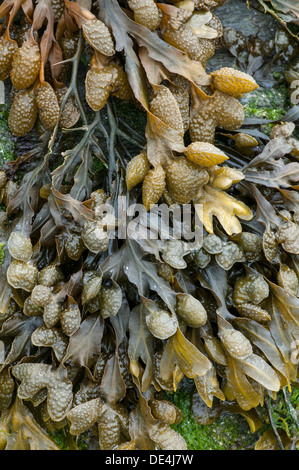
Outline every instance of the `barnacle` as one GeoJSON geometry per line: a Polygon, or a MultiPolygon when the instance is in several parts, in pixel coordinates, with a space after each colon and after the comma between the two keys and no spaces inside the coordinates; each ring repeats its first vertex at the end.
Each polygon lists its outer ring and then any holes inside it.
{"type": "Polygon", "coordinates": [[[155,306],[151,308],[150,306],[151,310],[146,309],[146,315],[145,320],[146,318],[146,323],[150,331],[155,337],[163,340],[168,338],[176,332],[178,324],[168,311],[158,307],[159,306],[155,306]]]}
{"type": "Polygon", "coordinates": [[[63,280],[63,275],[59,267],[54,265],[50,265],[45,267],[40,271],[39,276],[39,284],[47,287],[51,287],[59,282],[63,280]]]}
{"type": "Polygon", "coordinates": [[[161,87],[151,100],[150,105],[150,111],[156,116],[164,123],[168,126],[179,131],[181,133],[183,133],[183,123],[181,114],[179,106],[175,97],[167,87],[161,87]]]}
{"type": "Polygon", "coordinates": [[[42,316],[43,314],[43,309],[36,305],[32,302],[31,297],[29,297],[25,300],[24,305],[23,312],[26,316],[30,317],[37,316],[42,316]]]}
{"type": "Polygon", "coordinates": [[[8,123],[11,131],[14,135],[18,136],[22,136],[26,134],[31,131],[35,123],[38,113],[38,109],[36,99],[33,93],[29,91],[25,90],[23,91],[19,91],[15,96],[10,110],[8,123]]]}
{"type": "Polygon", "coordinates": [[[17,43],[15,41],[8,39],[1,35],[0,40],[0,80],[4,80],[9,76],[14,53],[17,51],[18,47],[17,43]]]}
{"type": "Polygon", "coordinates": [[[190,133],[192,141],[196,141],[213,143],[214,141],[216,127],[220,126],[227,130],[231,130],[240,128],[244,120],[244,110],[242,105],[234,97],[217,90],[211,97],[203,98],[200,99],[200,106],[199,110],[195,112],[191,118],[190,125],[190,133]]]}
{"type": "Polygon", "coordinates": [[[275,234],[271,229],[264,231],[262,245],[263,243],[263,249],[266,259],[271,262],[274,260],[278,252],[278,243],[276,239],[275,234]]]}
{"type": "Polygon", "coordinates": [[[8,369],[6,368],[0,372],[0,411],[2,411],[8,409],[11,403],[12,399],[12,397],[15,385],[13,380],[8,369]]]}
{"type": "Polygon", "coordinates": [[[45,83],[40,86],[36,98],[36,100],[39,112],[39,117],[41,122],[45,129],[52,130],[59,120],[59,105],[57,97],[53,89],[49,83],[45,83]]]}
{"type": "Polygon", "coordinates": [[[10,255],[15,259],[19,261],[25,261],[25,262],[29,260],[32,254],[32,246],[30,238],[26,237],[23,233],[19,232],[11,232],[7,245],[10,255]]]}
{"type": "Polygon", "coordinates": [[[254,304],[258,304],[268,297],[269,293],[269,288],[268,284],[260,274],[249,274],[244,277],[240,277],[236,280],[234,289],[233,298],[234,303],[238,305],[244,303],[249,302],[254,304]]]}
{"type": "Polygon", "coordinates": [[[62,311],[60,316],[61,326],[63,331],[67,336],[71,336],[79,329],[81,322],[81,313],[79,308],[77,304],[71,304],[68,308],[62,311]]]}
{"type": "Polygon", "coordinates": [[[85,245],[81,236],[81,235],[74,233],[70,233],[66,235],[65,246],[65,250],[69,258],[78,261],[80,258],[85,249],[85,245]]]}
{"type": "Polygon", "coordinates": [[[295,270],[291,269],[288,265],[282,264],[280,268],[279,272],[277,276],[278,284],[282,287],[287,291],[296,296],[298,295],[299,284],[299,280],[295,270]]]}
{"type": "MultiPolygon", "coordinates": [[[[73,95],[67,99],[67,100],[62,110],[59,122],[60,126],[66,128],[70,128],[74,126],[77,122],[79,120],[80,114],[77,107],[73,95]]],[[[61,106],[65,95],[67,92],[67,87],[63,87],[56,90],[56,94],[59,106],[61,106]]]]}
{"type": "Polygon", "coordinates": [[[64,11],[64,9],[65,5],[63,0],[52,0],[52,5],[54,13],[54,17],[55,22],[59,21],[64,11]]]}
{"type": "Polygon", "coordinates": [[[207,318],[207,314],[205,309],[201,303],[195,298],[189,294],[177,294],[176,311],[179,317],[183,319],[187,324],[189,326],[196,328],[203,326],[206,322],[207,318]]]}
{"type": "Polygon", "coordinates": [[[170,196],[173,201],[181,204],[185,204],[198,197],[202,187],[208,182],[209,176],[206,170],[200,168],[195,164],[183,157],[175,160],[166,167],[166,185],[170,196]]]}
{"type": "Polygon", "coordinates": [[[167,281],[171,283],[173,282],[174,278],[174,270],[169,264],[165,263],[159,263],[158,268],[158,275],[167,281]]]}
{"type": "Polygon", "coordinates": [[[151,206],[157,203],[162,195],[166,185],[165,176],[165,172],[162,166],[159,165],[153,169],[149,170],[145,177],[143,181],[143,192],[142,190],[143,203],[147,211],[152,207],[151,206]]]}
{"type": "Polygon", "coordinates": [[[246,303],[246,302],[239,305],[236,305],[236,308],[239,314],[244,317],[248,318],[260,323],[265,323],[271,320],[271,317],[267,311],[259,306],[251,303],[246,303]]]}
{"type": "Polygon", "coordinates": [[[225,166],[218,168],[213,168],[211,174],[210,180],[210,184],[216,189],[225,190],[230,188],[232,184],[236,184],[237,183],[245,178],[244,174],[239,170],[225,166]]]}
{"type": "Polygon", "coordinates": [[[116,68],[112,65],[108,65],[102,68],[93,67],[87,72],[86,77],[85,83],[86,93],[86,98],[89,105],[94,111],[98,111],[104,107],[108,99],[110,94],[115,87],[115,84],[118,76],[118,72],[116,68]]]}
{"type": "Polygon", "coordinates": [[[202,248],[208,253],[210,254],[214,254],[221,253],[223,250],[223,243],[220,237],[219,237],[214,234],[209,234],[204,237],[203,242],[202,248]]]}
{"type": "Polygon", "coordinates": [[[252,354],[252,347],[250,342],[240,331],[236,330],[232,327],[225,327],[220,330],[218,334],[224,347],[231,356],[237,359],[244,359],[252,354]]]}
{"type": "Polygon", "coordinates": [[[34,42],[25,42],[14,54],[12,64],[12,70],[10,76],[12,83],[15,88],[19,90],[23,90],[30,87],[35,81],[39,72],[41,63],[40,51],[38,45],[34,42]]]}
{"type": "Polygon", "coordinates": [[[219,266],[226,270],[229,270],[235,263],[245,261],[245,254],[242,248],[237,244],[232,242],[229,242],[224,245],[222,252],[215,255],[215,258],[219,266]]]}
{"type": "Polygon", "coordinates": [[[299,254],[299,226],[293,222],[289,221],[279,229],[277,236],[277,240],[287,252],[295,254],[299,254]]]}
{"type": "Polygon", "coordinates": [[[203,167],[209,167],[223,163],[223,162],[229,158],[223,152],[213,145],[209,143],[205,142],[194,142],[189,145],[184,152],[188,159],[193,162],[203,167]]]}
{"type": "Polygon", "coordinates": [[[36,346],[43,347],[51,347],[53,350],[58,360],[62,360],[65,355],[67,349],[68,343],[67,338],[60,329],[53,327],[48,329],[44,324],[35,330],[32,335],[31,338],[32,343],[36,346]]]}
{"type": "Polygon", "coordinates": [[[154,0],[128,0],[129,7],[134,11],[134,18],[136,22],[145,26],[151,30],[154,30],[158,28],[160,20],[159,10],[154,0]]]}
{"type": "Polygon", "coordinates": [[[100,292],[100,291],[102,284],[102,276],[97,274],[93,272],[88,273],[87,271],[84,275],[83,283],[82,302],[83,304],[88,301],[97,297],[100,292]],[[85,279],[87,279],[86,281],[85,283],[85,279]]]}
{"type": "Polygon", "coordinates": [[[238,70],[227,67],[224,67],[216,71],[211,72],[212,80],[213,78],[212,85],[215,89],[228,94],[237,98],[241,98],[244,93],[248,93],[256,89],[258,86],[255,80],[249,75],[245,73],[238,70]]]}
{"type": "Polygon", "coordinates": [[[12,286],[17,289],[22,289],[28,292],[31,292],[36,284],[38,279],[38,271],[37,267],[29,262],[25,262],[16,260],[13,260],[9,266],[7,270],[7,277],[8,283],[12,286]]]}
{"type": "Polygon", "coordinates": [[[136,156],[131,159],[127,166],[126,173],[126,182],[128,190],[130,190],[138,184],[142,182],[147,174],[150,170],[150,166],[149,162],[147,158],[146,151],[142,151],[139,155],[136,156]]]}
{"type": "Polygon", "coordinates": [[[100,251],[105,251],[108,249],[109,241],[107,234],[103,229],[101,224],[97,222],[88,222],[83,230],[81,235],[83,241],[85,245],[91,252],[96,253],[100,251]]]}
{"type": "Polygon", "coordinates": [[[120,287],[111,285],[111,287],[107,287],[103,286],[100,293],[99,303],[100,305],[100,311],[103,318],[107,318],[111,316],[115,316],[119,311],[122,304],[122,291],[120,287]]]}
{"type": "Polygon", "coordinates": [[[215,45],[213,41],[198,37],[195,32],[190,23],[192,19],[187,22],[186,21],[190,16],[188,9],[182,9],[177,13],[177,17],[171,17],[168,22],[163,32],[163,37],[166,42],[188,54],[191,59],[199,61],[205,66],[207,61],[215,54],[215,45]]]}
{"type": "Polygon", "coordinates": [[[56,325],[60,319],[61,315],[61,308],[60,306],[54,297],[52,297],[52,298],[45,308],[44,307],[43,318],[44,322],[47,327],[50,328],[56,325]]]}
{"type": "Polygon", "coordinates": [[[33,397],[38,392],[44,388],[47,388],[48,392],[47,397],[47,408],[50,416],[53,421],[60,421],[65,417],[71,406],[73,398],[72,389],[72,384],[67,377],[66,369],[61,369],[53,370],[51,365],[43,364],[32,364],[21,364],[14,366],[12,373],[21,382],[18,389],[18,397],[22,399],[28,399],[33,397]]]}
{"type": "Polygon", "coordinates": [[[185,88],[189,85],[182,83],[177,79],[173,79],[174,84],[170,84],[169,89],[177,102],[180,112],[183,124],[184,133],[188,130],[189,126],[190,116],[190,108],[189,101],[190,101],[188,89],[185,88]]]}
{"type": "Polygon", "coordinates": [[[186,261],[184,260],[184,256],[190,252],[186,248],[186,244],[181,240],[167,240],[165,250],[163,256],[164,261],[174,268],[179,269],[184,269],[187,265],[186,261]]]}
{"type": "Polygon", "coordinates": [[[44,307],[50,302],[52,294],[50,288],[42,285],[36,285],[31,293],[31,300],[33,304],[39,307],[44,307]]]}
{"type": "Polygon", "coordinates": [[[113,41],[109,30],[103,22],[96,18],[90,20],[83,24],[82,28],[84,36],[87,42],[97,51],[107,56],[112,56],[115,52],[113,41]]]}

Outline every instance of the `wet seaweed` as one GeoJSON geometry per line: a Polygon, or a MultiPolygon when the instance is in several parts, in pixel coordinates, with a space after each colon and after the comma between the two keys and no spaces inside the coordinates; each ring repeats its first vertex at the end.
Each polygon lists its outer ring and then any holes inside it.
{"type": "MultiPolygon", "coordinates": [[[[87,1],[4,1],[0,7],[1,26],[0,57],[0,76],[12,85],[8,125],[17,141],[28,135],[39,141],[26,152],[20,152],[15,160],[8,158],[0,172],[0,327],[0,340],[4,347],[4,359],[0,368],[0,448],[9,450],[28,449],[59,449],[51,436],[66,436],[65,447],[77,449],[73,436],[96,435],[98,449],[184,450],[188,444],[177,431],[183,418],[181,411],[167,396],[178,389],[184,378],[193,380],[196,388],[192,401],[195,420],[206,425],[226,411],[243,415],[254,433],[262,424],[257,410],[266,409],[272,430],[268,429],[255,448],[264,448],[274,432],[279,448],[297,447],[296,416],[288,395],[298,380],[297,353],[299,329],[299,240],[297,106],[293,107],[282,120],[246,119],[242,98],[257,89],[270,62],[283,58],[281,31],[269,49],[253,37],[247,44],[237,32],[224,32],[215,10],[222,0],[172,2],[99,0],[93,5],[87,1]],[[205,64],[224,43],[237,58],[248,47],[247,64],[240,58],[241,70],[224,66],[208,73],[205,64]],[[202,234],[194,244],[187,236],[187,222],[171,217],[168,237],[158,202],[167,207],[183,207],[192,228],[199,226],[202,234]],[[272,404],[282,392],[293,423],[285,421],[280,430],[272,404]],[[139,203],[144,207],[138,219],[140,234],[147,234],[149,217],[153,236],[136,236],[130,204],[139,203]],[[124,104],[145,124],[137,124],[126,119],[124,104]],[[267,135],[259,126],[271,123],[267,135]],[[183,236],[175,236],[179,228],[183,236]]],[[[292,23],[297,10],[284,12],[292,23]]],[[[285,76],[289,82],[296,67],[285,76]]]]}

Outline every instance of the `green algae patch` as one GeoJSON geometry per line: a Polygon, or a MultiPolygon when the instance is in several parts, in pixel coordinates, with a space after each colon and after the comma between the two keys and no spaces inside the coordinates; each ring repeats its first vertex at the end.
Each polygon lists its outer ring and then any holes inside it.
{"type": "Polygon", "coordinates": [[[87,435],[88,433],[84,433],[76,439],[69,432],[68,426],[65,427],[54,432],[47,431],[49,435],[56,444],[61,450],[89,450],[89,444],[87,435]]]}
{"type": "Polygon", "coordinates": [[[15,159],[16,144],[9,129],[8,124],[8,106],[4,104],[0,104],[0,168],[7,162],[15,159]]]}
{"type": "MultiPolygon", "coordinates": [[[[253,450],[258,440],[263,433],[272,429],[266,407],[258,407],[256,410],[263,424],[257,432],[251,433],[247,422],[243,416],[236,414],[232,414],[226,411],[221,414],[220,417],[211,424],[201,425],[197,423],[192,411],[192,396],[195,389],[190,381],[184,380],[176,393],[165,393],[165,398],[173,403],[183,411],[183,417],[182,422],[172,427],[183,436],[187,443],[189,450],[253,450]]],[[[285,389],[278,393],[276,400],[272,400],[268,399],[272,416],[273,423],[280,434],[285,434],[290,440],[299,435],[298,417],[299,411],[299,388],[293,387],[291,394],[285,389]]]]}
{"type": "Polygon", "coordinates": [[[261,87],[258,89],[252,92],[247,96],[243,97],[241,101],[244,106],[245,112],[245,117],[255,117],[273,120],[278,120],[283,117],[291,106],[291,104],[288,93],[288,88],[283,84],[270,89],[261,87]]]}
{"type": "Polygon", "coordinates": [[[192,393],[191,386],[183,386],[175,393],[167,393],[165,397],[183,411],[183,418],[182,422],[172,427],[183,436],[186,441],[189,450],[244,450],[253,449],[254,445],[258,438],[259,433],[251,434],[246,420],[241,416],[224,412],[214,423],[207,425],[199,425],[195,419],[191,409],[192,393]]]}
{"type": "Polygon", "coordinates": [[[49,435],[52,439],[57,445],[61,450],[69,450],[69,448],[67,440],[67,436],[64,429],[60,429],[55,432],[56,433],[48,432],[49,435]]]}
{"type": "Polygon", "coordinates": [[[282,391],[279,392],[276,400],[269,400],[269,408],[271,412],[273,421],[275,426],[277,430],[281,430],[285,432],[288,438],[293,439],[295,437],[299,438],[299,388],[294,387],[291,394],[288,392],[286,388],[282,391]]]}

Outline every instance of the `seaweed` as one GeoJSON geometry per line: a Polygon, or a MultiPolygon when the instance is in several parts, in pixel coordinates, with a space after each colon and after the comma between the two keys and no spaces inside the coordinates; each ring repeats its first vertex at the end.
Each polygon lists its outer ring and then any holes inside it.
{"type": "MultiPolygon", "coordinates": [[[[265,82],[265,72],[277,62],[296,54],[293,36],[279,30],[274,41],[262,45],[256,37],[244,42],[240,34],[225,32],[214,11],[224,1],[174,2],[100,0],[96,3],[6,0],[0,6],[0,75],[12,85],[10,109],[3,107],[4,134],[14,134],[0,170],[0,339],[5,351],[0,370],[0,449],[54,449],[149,450],[222,449],[228,447],[222,429],[230,430],[231,448],[242,445],[229,417],[220,423],[221,437],[215,440],[216,422],[231,414],[243,416],[257,441],[255,448],[296,448],[298,441],[295,388],[298,380],[297,339],[299,332],[299,231],[298,190],[299,173],[297,132],[298,108],[285,101],[287,86],[280,74],[265,82]],[[224,44],[239,60],[240,70],[226,66],[207,72],[206,64],[224,44]],[[259,85],[281,89],[278,111],[272,112],[268,102],[257,112],[259,93],[272,98],[272,90],[259,92],[259,85]],[[186,381],[192,393],[187,399],[181,388],[186,381]],[[22,148],[22,139],[28,139],[29,148],[22,148]]],[[[296,9],[280,7],[280,21],[297,22],[296,9]]]]}

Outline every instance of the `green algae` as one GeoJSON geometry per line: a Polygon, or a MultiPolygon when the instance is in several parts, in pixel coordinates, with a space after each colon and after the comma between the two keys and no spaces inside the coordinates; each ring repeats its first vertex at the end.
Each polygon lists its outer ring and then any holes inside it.
{"type": "Polygon", "coordinates": [[[269,405],[271,412],[272,416],[276,429],[280,429],[284,431],[291,440],[295,436],[299,437],[299,388],[293,388],[291,395],[286,389],[278,393],[276,400],[269,400],[269,405]]]}
{"type": "Polygon", "coordinates": [[[68,426],[65,427],[54,432],[47,431],[49,435],[56,444],[61,450],[89,450],[89,444],[88,439],[85,432],[75,440],[74,436],[72,436],[69,432],[68,426]]]}
{"type": "Polygon", "coordinates": [[[288,87],[284,84],[282,84],[270,89],[261,87],[249,94],[246,98],[244,97],[241,101],[245,109],[245,117],[257,117],[272,120],[278,120],[283,117],[291,106],[291,104],[288,93],[288,87]]]}
{"type": "Polygon", "coordinates": [[[8,126],[8,106],[4,104],[0,104],[0,168],[7,162],[15,159],[16,143],[14,138],[13,138],[8,126]]]}
{"type": "Polygon", "coordinates": [[[208,425],[199,425],[196,421],[192,412],[191,406],[192,392],[190,383],[186,385],[185,380],[182,387],[180,387],[176,393],[166,393],[165,398],[173,403],[183,411],[183,418],[182,422],[172,427],[183,436],[186,441],[189,450],[239,450],[252,449],[260,433],[250,434],[249,425],[241,415],[235,415],[225,412],[212,424],[208,425]]]}
{"type": "MultiPolygon", "coordinates": [[[[284,83],[270,89],[261,87],[241,99],[241,103],[243,104],[245,113],[245,118],[259,118],[274,121],[280,121],[292,106],[289,96],[289,91],[287,85],[284,83]]],[[[275,122],[261,125],[261,131],[268,135],[270,135],[271,130],[275,124],[275,122]]]]}
{"type": "Polygon", "coordinates": [[[3,263],[5,258],[5,253],[4,248],[6,244],[4,243],[0,243],[0,267],[3,263]]]}
{"type": "Polygon", "coordinates": [[[61,430],[58,430],[54,433],[48,431],[48,433],[49,435],[56,444],[61,450],[69,450],[69,447],[67,441],[67,437],[66,433],[64,429],[59,429],[61,430]]]}
{"type": "Polygon", "coordinates": [[[93,155],[93,160],[92,173],[103,172],[101,171],[106,171],[107,167],[98,157],[94,156],[93,155]]]}
{"type": "MultiPolygon", "coordinates": [[[[212,424],[206,425],[199,425],[196,421],[192,412],[191,404],[194,388],[191,381],[184,381],[176,393],[165,393],[165,398],[173,403],[183,411],[183,418],[182,422],[172,427],[185,438],[189,450],[253,450],[256,443],[263,432],[271,428],[267,414],[266,409],[261,407],[257,409],[259,415],[263,422],[263,424],[257,432],[251,433],[247,421],[242,416],[225,412],[212,424]]],[[[293,387],[292,392],[288,397],[287,402],[285,398],[287,391],[280,391],[277,396],[276,400],[270,400],[270,405],[273,419],[277,429],[284,431],[288,437],[299,436],[298,422],[294,422],[294,412],[298,417],[299,411],[299,388],[293,387]],[[292,409],[288,408],[291,403],[292,409]]]]}

